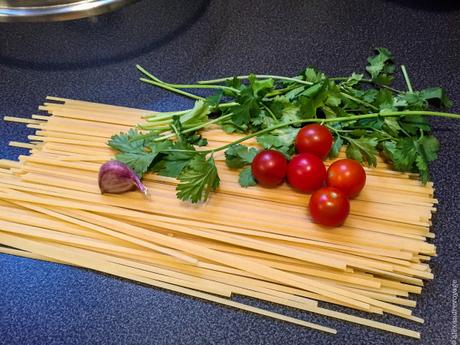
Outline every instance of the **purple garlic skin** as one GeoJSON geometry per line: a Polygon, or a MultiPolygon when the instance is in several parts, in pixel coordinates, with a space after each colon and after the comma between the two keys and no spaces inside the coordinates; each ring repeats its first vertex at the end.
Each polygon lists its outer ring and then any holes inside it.
{"type": "Polygon", "coordinates": [[[98,178],[99,187],[102,194],[103,193],[118,194],[130,191],[136,188],[145,195],[149,195],[147,188],[142,183],[134,171],[127,165],[117,160],[112,160],[103,164],[100,168],[98,178]]]}

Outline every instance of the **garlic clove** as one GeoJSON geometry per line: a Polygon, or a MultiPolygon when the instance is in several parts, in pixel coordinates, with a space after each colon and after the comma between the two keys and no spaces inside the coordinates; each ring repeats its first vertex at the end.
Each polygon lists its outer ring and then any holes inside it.
{"type": "Polygon", "coordinates": [[[101,193],[118,194],[132,190],[136,188],[147,197],[149,197],[148,189],[144,186],[134,171],[126,164],[116,160],[112,160],[103,164],[100,168],[98,178],[99,186],[101,193]]]}

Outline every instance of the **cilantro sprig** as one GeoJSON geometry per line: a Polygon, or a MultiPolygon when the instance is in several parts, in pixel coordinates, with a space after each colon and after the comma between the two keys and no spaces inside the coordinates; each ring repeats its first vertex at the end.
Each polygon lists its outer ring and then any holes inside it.
{"type": "Polygon", "coordinates": [[[348,157],[372,166],[376,165],[378,154],[382,155],[396,170],[419,173],[423,183],[429,181],[429,163],[438,157],[439,143],[432,133],[425,116],[437,116],[460,119],[460,115],[438,111],[432,107],[449,108],[452,104],[444,89],[438,87],[415,91],[405,66],[401,66],[401,72],[407,86],[407,91],[395,89],[392,84],[398,70],[391,53],[386,48],[377,48],[375,54],[369,58],[365,71],[370,77],[365,79],[364,74],[354,73],[348,77],[328,77],[310,66],[293,77],[270,75],[251,75],[223,78],[198,82],[194,84],[173,84],[162,81],[141,67],[136,66],[143,75],[142,81],[195,100],[195,105],[192,109],[151,114],[145,117],[146,122],[129,132],[114,135],[107,144],[118,151],[116,158],[130,166],[140,176],[149,171],[178,179],[177,194],[179,199],[194,202],[205,201],[213,190],[217,189],[220,182],[213,156],[215,152],[225,150],[226,164],[233,169],[241,169],[239,181],[244,188],[256,184],[251,172],[250,165],[258,150],[240,144],[254,136],[263,148],[279,150],[289,158],[295,153],[293,142],[300,127],[304,124],[314,122],[321,123],[329,127],[335,138],[334,145],[330,152],[330,157],[336,157],[343,145],[348,157]],[[229,133],[241,133],[246,135],[232,143],[208,150],[196,150],[197,146],[205,146],[208,142],[198,133],[201,129],[217,125],[229,133]],[[196,88],[218,91],[206,98],[183,90],[196,88]]]}
{"type": "Polygon", "coordinates": [[[178,176],[179,183],[177,187],[177,197],[182,200],[188,200],[194,203],[207,199],[211,191],[215,191],[220,184],[220,180],[214,160],[212,157],[206,159],[202,154],[197,154],[191,159],[178,176]]]}

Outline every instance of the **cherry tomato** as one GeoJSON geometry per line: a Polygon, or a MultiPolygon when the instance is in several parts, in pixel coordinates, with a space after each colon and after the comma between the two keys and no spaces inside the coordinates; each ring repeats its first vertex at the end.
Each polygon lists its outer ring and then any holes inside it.
{"type": "Polygon", "coordinates": [[[349,214],[350,205],[347,196],[340,189],[333,187],[324,187],[314,192],[310,198],[309,207],[311,217],[314,222],[320,224],[328,226],[341,226],[349,214]]]}
{"type": "Polygon", "coordinates": [[[309,193],[323,186],[326,178],[326,169],[321,159],[313,154],[307,153],[300,153],[292,158],[288,165],[287,172],[287,178],[290,185],[302,192],[309,193]]]}
{"type": "Polygon", "coordinates": [[[358,195],[363,188],[365,184],[366,180],[366,174],[363,167],[357,161],[349,159],[341,159],[331,164],[327,172],[327,185],[330,186],[335,187],[343,191],[348,197],[352,198],[358,195]]]}
{"type": "Polygon", "coordinates": [[[310,153],[316,155],[322,159],[326,158],[333,144],[333,137],[327,127],[323,126],[319,124],[311,124],[305,126],[301,128],[296,137],[295,142],[295,146],[298,153],[310,153]]]}
{"type": "Polygon", "coordinates": [[[264,150],[257,154],[253,160],[252,165],[252,173],[257,182],[263,186],[267,186],[269,187],[278,185],[282,183],[286,175],[287,165],[287,161],[284,155],[278,151],[272,150],[264,150]]]}

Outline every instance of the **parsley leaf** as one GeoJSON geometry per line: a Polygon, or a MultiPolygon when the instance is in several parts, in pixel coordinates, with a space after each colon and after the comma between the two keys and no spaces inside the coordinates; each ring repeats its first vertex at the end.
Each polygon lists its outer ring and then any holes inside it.
{"type": "Polygon", "coordinates": [[[173,117],[173,122],[171,125],[171,131],[176,132],[177,140],[180,142],[184,142],[193,145],[201,146],[205,146],[208,144],[207,139],[203,138],[200,134],[197,134],[196,130],[195,132],[183,133],[183,125],[180,120],[180,117],[176,115],[176,116],[173,117]]]}
{"type": "Polygon", "coordinates": [[[377,151],[376,147],[378,143],[377,139],[373,137],[362,137],[358,139],[352,139],[347,137],[349,144],[347,147],[346,152],[347,157],[358,161],[362,163],[366,162],[370,166],[376,166],[377,162],[376,157],[377,151]]]}
{"type": "Polygon", "coordinates": [[[211,111],[209,103],[202,100],[197,100],[193,108],[188,111],[184,114],[180,116],[180,121],[183,126],[187,125],[191,127],[197,126],[207,122],[208,120],[208,116],[211,111]]]}
{"type": "Polygon", "coordinates": [[[206,159],[204,155],[200,154],[194,156],[182,170],[178,177],[179,183],[176,189],[178,198],[185,201],[190,201],[194,203],[207,200],[210,192],[214,191],[218,188],[220,181],[214,159],[212,158],[206,159]]]}
{"type": "Polygon", "coordinates": [[[418,139],[411,137],[405,137],[400,139],[396,142],[392,141],[386,142],[383,145],[384,153],[391,161],[395,170],[402,171],[419,171],[423,183],[428,182],[429,176],[428,163],[436,159],[439,148],[439,141],[433,136],[424,136],[418,139]]]}
{"type": "Polygon", "coordinates": [[[274,86],[274,80],[270,78],[268,79],[257,79],[255,75],[252,74],[248,76],[249,86],[254,96],[263,96],[270,91],[272,91],[274,86]]]}
{"type": "Polygon", "coordinates": [[[274,80],[270,78],[261,80],[256,78],[255,75],[250,75],[248,79],[249,81],[248,85],[241,84],[239,80],[235,81],[235,77],[230,84],[228,81],[226,85],[234,85],[233,87],[238,86],[239,93],[234,96],[237,105],[233,106],[229,111],[232,115],[231,119],[236,126],[249,126],[251,123],[257,126],[264,120],[258,119],[253,122],[253,120],[259,117],[262,110],[262,99],[266,94],[274,89],[274,80]]]}
{"type": "Polygon", "coordinates": [[[314,83],[317,83],[321,81],[326,78],[324,74],[321,72],[312,67],[307,67],[303,73],[302,72],[301,77],[305,77],[303,79],[306,81],[314,83]]]}
{"type": "Polygon", "coordinates": [[[232,122],[228,121],[220,124],[223,131],[227,133],[243,133],[247,131],[248,127],[247,125],[243,125],[239,126],[232,122]]]}
{"type": "Polygon", "coordinates": [[[142,139],[133,141],[132,138],[139,136],[139,134],[136,130],[132,129],[126,133],[122,133],[112,136],[108,143],[109,146],[120,152],[115,157],[115,158],[131,167],[140,178],[148,169],[160,151],[152,140],[153,138],[142,139]]]}
{"type": "Polygon", "coordinates": [[[340,136],[336,136],[336,137],[330,151],[329,152],[329,156],[330,158],[334,158],[338,157],[340,150],[344,143],[343,140],[340,136]]]}
{"type": "Polygon", "coordinates": [[[390,91],[386,89],[380,89],[377,94],[374,103],[374,105],[378,106],[381,111],[383,110],[392,111],[396,110],[393,105],[394,103],[393,95],[392,95],[391,91],[390,91]]]}
{"type": "Polygon", "coordinates": [[[427,107],[427,103],[426,99],[422,96],[420,92],[415,91],[413,92],[408,92],[400,94],[397,96],[394,103],[395,103],[397,107],[401,107],[406,109],[417,110],[425,109],[427,107]]]}
{"type": "Polygon", "coordinates": [[[177,178],[180,174],[185,166],[189,163],[189,161],[195,157],[198,153],[191,144],[177,142],[172,145],[171,149],[176,150],[183,150],[188,152],[173,151],[167,152],[164,156],[158,163],[154,165],[153,170],[159,173],[159,175],[164,176],[177,178]]]}
{"type": "Polygon", "coordinates": [[[291,156],[294,152],[294,147],[293,143],[296,136],[299,130],[298,128],[290,127],[286,127],[274,130],[268,134],[260,135],[262,136],[257,137],[257,142],[262,145],[266,149],[275,149],[283,153],[288,156],[291,156]]]}
{"type": "Polygon", "coordinates": [[[221,90],[219,90],[219,91],[212,95],[206,98],[206,102],[209,107],[213,108],[217,107],[220,103],[222,99],[223,95],[223,91],[221,90]]]}
{"type": "Polygon", "coordinates": [[[377,55],[368,58],[369,65],[365,67],[367,71],[371,76],[372,80],[377,83],[385,85],[391,84],[394,78],[392,74],[393,74],[395,70],[395,66],[392,62],[393,58],[392,54],[385,48],[376,48],[377,55]]]}
{"type": "Polygon", "coordinates": [[[335,117],[335,111],[327,111],[332,107],[334,108],[339,106],[342,102],[340,90],[338,86],[334,82],[324,78],[320,83],[310,86],[298,95],[296,101],[300,109],[300,118],[306,119],[307,118],[311,118],[317,116],[317,110],[322,109],[326,113],[335,117]]]}
{"type": "Polygon", "coordinates": [[[425,100],[429,102],[436,102],[443,107],[448,108],[450,108],[453,104],[453,103],[448,97],[445,90],[443,88],[437,87],[435,88],[430,88],[420,91],[421,97],[425,100]]]}
{"type": "Polygon", "coordinates": [[[250,120],[250,122],[252,126],[252,131],[273,126],[275,123],[275,119],[270,116],[266,110],[261,110],[258,115],[250,120]]]}
{"type": "MultiPolygon", "coordinates": [[[[281,117],[280,122],[283,123],[288,123],[300,120],[300,108],[299,106],[290,104],[291,105],[286,105],[283,109],[281,113],[281,117]]],[[[295,126],[301,126],[300,122],[299,124],[295,126]]]]}
{"type": "Polygon", "coordinates": [[[242,169],[239,175],[239,183],[242,187],[246,188],[250,186],[255,186],[257,183],[253,177],[251,167],[244,167],[246,168],[242,169]]]}
{"type": "Polygon", "coordinates": [[[428,105],[432,104],[443,107],[448,108],[452,106],[452,101],[448,98],[444,89],[439,87],[437,88],[430,88],[419,91],[406,92],[401,94],[397,95],[398,105],[399,105],[408,109],[415,110],[422,110],[427,109],[428,105]]]}
{"type": "Polygon", "coordinates": [[[439,142],[436,137],[432,136],[423,136],[418,142],[420,145],[420,150],[423,150],[424,155],[426,158],[428,162],[429,162],[433,161],[437,159],[437,153],[439,150],[440,145],[439,142]]]}
{"type": "MultiPolygon", "coordinates": [[[[286,92],[284,96],[290,101],[294,101],[298,95],[305,91],[305,86],[301,86],[294,88],[287,92],[286,92]]],[[[314,86],[318,89],[320,88],[320,84],[316,84],[310,87],[310,88],[314,86]]]]}
{"type": "Polygon", "coordinates": [[[398,136],[400,131],[401,131],[401,127],[397,119],[393,117],[386,117],[383,121],[383,125],[382,127],[385,131],[386,132],[392,136],[398,136]]]}
{"type": "Polygon", "coordinates": [[[251,89],[247,87],[245,87],[236,98],[238,105],[231,108],[232,115],[231,120],[237,125],[247,125],[250,123],[250,119],[257,116],[261,110],[259,104],[258,99],[253,93],[251,89]]]}
{"type": "Polygon", "coordinates": [[[439,149],[439,143],[437,139],[433,136],[424,136],[419,139],[416,143],[416,147],[418,152],[418,155],[416,159],[416,166],[420,174],[421,179],[423,184],[424,183],[428,182],[429,178],[429,170],[428,163],[435,160],[437,157],[437,153],[439,149]]]}
{"type": "Polygon", "coordinates": [[[428,163],[425,158],[421,155],[417,155],[416,160],[415,159],[416,166],[419,172],[422,183],[424,183],[428,182],[429,178],[429,170],[428,163]]]}
{"type": "Polygon", "coordinates": [[[413,138],[409,137],[399,139],[397,142],[384,142],[384,150],[391,160],[393,164],[394,169],[400,171],[411,171],[417,155],[417,151],[414,142],[413,138]]]}
{"type": "MultiPolygon", "coordinates": [[[[241,80],[236,77],[231,78],[233,79],[227,79],[225,82],[225,86],[230,87],[237,90],[241,91],[245,86],[242,84],[241,80]]],[[[235,97],[236,95],[236,93],[232,91],[226,90],[223,91],[224,95],[229,96],[235,97]]]]}
{"type": "Polygon", "coordinates": [[[108,144],[110,147],[121,152],[134,152],[143,151],[144,144],[144,140],[129,141],[130,139],[135,137],[140,134],[134,129],[130,129],[127,133],[121,133],[113,136],[109,139],[108,144]]]}
{"type": "Polygon", "coordinates": [[[345,81],[342,84],[343,86],[348,88],[353,87],[356,85],[358,85],[363,78],[363,74],[357,74],[353,72],[351,76],[345,81]]]}
{"type": "Polygon", "coordinates": [[[253,159],[257,155],[258,151],[257,149],[253,147],[249,148],[246,146],[240,144],[236,144],[229,147],[225,152],[226,161],[226,165],[230,168],[241,168],[246,165],[251,164],[253,159]]]}
{"type": "Polygon", "coordinates": [[[300,107],[297,101],[291,102],[287,96],[275,96],[272,101],[269,108],[275,116],[280,122],[285,123],[298,120],[300,119],[300,107]]]}
{"type": "Polygon", "coordinates": [[[412,135],[414,135],[418,134],[421,130],[427,132],[429,132],[431,129],[427,121],[424,117],[420,116],[408,116],[401,118],[399,121],[400,126],[408,133],[412,135]]]}
{"type": "MultiPolygon", "coordinates": [[[[379,90],[372,88],[371,88],[367,90],[361,90],[351,89],[351,94],[357,98],[358,98],[367,103],[373,104],[375,101],[379,92],[379,90]]],[[[350,107],[352,108],[356,108],[357,104],[352,101],[348,100],[348,102],[352,102],[350,107]]]]}
{"type": "Polygon", "coordinates": [[[151,153],[147,152],[132,152],[130,153],[120,153],[115,156],[116,159],[126,164],[133,169],[138,176],[142,176],[146,172],[158,153],[156,152],[151,153]]]}

